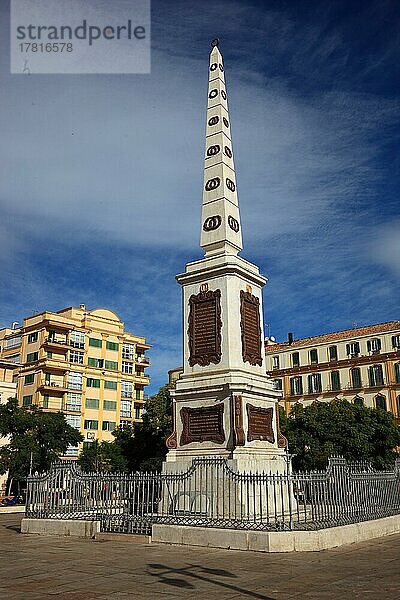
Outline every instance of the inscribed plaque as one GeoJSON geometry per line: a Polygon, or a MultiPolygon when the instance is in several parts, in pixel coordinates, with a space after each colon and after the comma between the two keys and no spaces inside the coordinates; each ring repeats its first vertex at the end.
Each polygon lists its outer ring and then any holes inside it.
{"type": "Polygon", "coordinates": [[[220,290],[200,292],[198,295],[192,295],[189,300],[190,307],[188,332],[189,340],[189,363],[191,367],[198,363],[201,366],[206,366],[212,363],[219,363],[221,359],[221,329],[222,325],[221,316],[220,297],[221,295],[220,290]]]}
{"type": "Polygon", "coordinates": [[[248,362],[252,365],[262,365],[262,353],[259,299],[249,292],[245,292],[241,290],[240,294],[241,306],[240,304],[241,324],[242,356],[244,362],[248,362]]]}

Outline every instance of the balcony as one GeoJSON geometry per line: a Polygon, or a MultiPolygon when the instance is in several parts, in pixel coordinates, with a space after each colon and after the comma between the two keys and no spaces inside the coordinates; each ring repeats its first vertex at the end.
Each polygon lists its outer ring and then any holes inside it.
{"type": "Polygon", "coordinates": [[[38,388],[40,390],[46,391],[50,391],[53,393],[59,393],[64,394],[62,393],[68,392],[68,388],[64,382],[60,380],[55,380],[41,379],[38,388]]]}
{"type": "Polygon", "coordinates": [[[148,366],[151,364],[149,358],[148,358],[145,356],[137,356],[136,361],[138,364],[142,364],[148,366]]]}
{"type": "Polygon", "coordinates": [[[120,419],[127,418],[131,419],[132,417],[132,412],[130,411],[125,411],[121,410],[120,413],[120,419]]]}
{"type": "Polygon", "coordinates": [[[44,341],[44,346],[48,346],[60,348],[66,351],[68,349],[69,345],[67,339],[63,338],[51,337],[47,337],[44,341]]]}

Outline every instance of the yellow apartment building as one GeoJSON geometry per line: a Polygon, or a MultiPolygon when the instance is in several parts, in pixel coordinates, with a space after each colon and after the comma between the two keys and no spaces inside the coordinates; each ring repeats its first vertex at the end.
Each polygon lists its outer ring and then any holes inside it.
{"type": "Polygon", "coordinates": [[[343,399],[370,407],[379,407],[390,411],[400,420],[400,320],[321,335],[295,340],[290,333],[286,342],[278,343],[270,338],[266,340],[266,348],[267,372],[274,378],[276,388],[283,391],[283,404],[287,413],[295,403],[310,404],[314,401],[330,401],[336,398],[343,399]]]}
{"type": "MultiPolygon", "coordinates": [[[[13,327],[0,330],[0,358],[20,365],[18,370],[17,397],[20,405],[25,406],[37,405],[45,411],[63,411],[70,425],[81,431],[86,443],[113,439],[112,432],[117,426],[142,420],[145,386],[149,384],[149,377],[144,371],[150,364],[145,352],[150,348],[144,338],[125,331],[124,324],[113,311],[103,308],[88,311],[84,304],[77,308],[71,307],[55,312],[47,311],[25,318],[22,327],[15,327],[19,324],[14,322],[13,327]]],[[[79,447],[69,447],[67,457],[78,456],[79,447]]]]}

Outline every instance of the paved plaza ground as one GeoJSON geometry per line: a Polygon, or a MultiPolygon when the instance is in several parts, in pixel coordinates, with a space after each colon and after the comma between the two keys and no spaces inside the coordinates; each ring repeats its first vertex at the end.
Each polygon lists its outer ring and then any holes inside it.
{"type": "Polygon", "coordinates": [[[44,537],[19,534],[21,515],[4,513],[0,518],[0,598],[7,600],[40,600],[45,599],[80,600],[141,598],[172,600],[176,598],[218,600],[250,599],[263,600],[326,600],[331,599],[400,600],[400,534],[317,553],[267,554],[224,550],[183,547],[132,542],[128,537],[118,541],[95,541],[83,539],[44,537]]]}

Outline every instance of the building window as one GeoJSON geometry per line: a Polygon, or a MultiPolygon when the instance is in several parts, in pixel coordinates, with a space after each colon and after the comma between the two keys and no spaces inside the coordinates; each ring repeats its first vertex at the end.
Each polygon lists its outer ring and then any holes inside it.
{"type": "Polygon", "coordinates": [[[382,365],[371,365],[368,370],[369,374],[369,382],[371,387],[384,385],[384,382],[382,365]]]}
{"type": "Polygon", "coordinates": [[[96,388],[100,388],[100,379],[92,378],[88,377],[86,380],[86,386],[89,387],[96,388]]]}
{"type": "Polygon", "coordinates": [[[396,383],[400,383],[400,363],[396,363],[395,366],[395,379],[396,383]]]}
{"type": "Polygon", "coordinates": [[[85,407],[91,409],[98,409],[99,407],[99,399],[90,398],[86,398],[85,403],[85,407]]]}
{"type": "Polygon", "coordinates": [[[354,405],[360,406],[364,406],[364,401],[362,397],[358,396],[356,396],[353,401],[354,405]]]}
{"type": "Polygon", "coordinates": [[[5,340],[5,349],[7,349],[17,347],[21,345],[21,336],[15,336],[5,340]]]}
{"type": "Polygon", "coordinates": [[[30,406],[32,405],[33,397],[32,395],[25,395],[27,396],[23,396],[23,401],[22,403],[24,407],[30,406]]]}
{"type": "Polygon", "coordinates": [[[12,354],[14,355],[9,355],[7,358],[8,361],[14,363],[19,363],[21,358],[20,354],[12,354]]]}
{"type": "Polygon", "coordinates": [[[375,407],[386,411],[387,409],[386,399],[384,395],[378,394],[375,398],[375,407]]]}
{"type": "Polygon", "coordinates": [[[24,379],[24,383],[25,385],[29,384],[34,383],[35,374],[34,373],[30,373],[32,374],[25,375],[24,379]]]}
{"type": "Polygon", "coordinates": [[[38,352],[34,352],[32,353],[28,353],[27,356],[27,361],[28,363],[33,362],[38,360],[38,352]]]}
{"type": "Polygon", "coordinates": [[[300,365],[299,352],[295,352],[291,354],[292,361],[292,365],[293,367],[297,367],[300,365]]]}
{"type": "Polygon", "coordinates": [[[118,370],[118,362],[114,361],[106,360],[105,363],[105,368],[109,370],[118,370]]]}
{"type": "Polygon", "coordinates": [[[79,412],[81,411],[82,401],[81,394],[69,393],[67,395],[66,409],[70,411],[74,411],[79,412]]]}
{"type": "Polygon", "coordinates": [[[132,397],[132,393],[133,387],[132,382],[128,381],[122,381],[121,384],[121,396],[126,398],[126,397],[130,398],[132,397]]]}
{"type": "Polygon", "coordinates": [[[106,341],[106,349],[116,351],[118,351],[119,347],[119,344],[115,342],[106,341]]]}
{"type": "Polygon", "coordinates": [[[86,419],[84,422],[84,429],[87,430],[97,430],[98,428],[98,421],[96,420],[90,419],[86,419]]]}
{"type": "Polygon", "coordinates": [[[116,401],[106,400],[103,401],[103,406],[104,410],[116,411],[117,404],[116,401]]]}
{"type": "Polygon", "coordinates": [[[282,379],[275,379],[273,382],[273,386],[275,390],[282,390],[282,379]]]}
{"type": "Polygon", "coordinates": [[[43,396],[43,404],[42,402],[43,408],[47,409],[49,406],[49,394],[48,396],[47,394],[43,396]]]}
{"type": "Polygon", "coordinates": [[[312,374],[308,375],[308,392],[309,394],[316,393],[320,393],[322,390],[321,378],[321,374],[319,373],[315,373],[317,374],[312,374]]]}
{"type": "Polygon", "coordinates": [[[81,390],[82,388],[83,377],[82,373],[76,372],[71,372],[71,370],[68,374],[68,387],[71,389],[81,390]]]}
{"type": "Polygon", "coordinates": [[[88,360],[88,366],[94,367],[97,368],[103,368],[104,362],[104,360],[102,359],[95,358],[89,357],[88,360]]]}
{"type": "Polygon", "coordinates": [[[81,419],[80,415],[65,415],[66,422],[72,427],[79,430],[80,428],[80,419],[81,419]]]}
{"type": "Polygon", "coordinates": [[[84,349],[85,341],[85,336],[84,332],[76,331],[72,331],[70,334],[70,338],[69,342],[71,346],[75,348],[84,349]]]}
{"type": "Polygon", "coordinates": [[[273,356],[272,359],[273,365],[273,369],[279,369],[279,364],[280,364],[279,360],[279,356],[273,356]]]}
{"type": "Polygon", "coordinates": [[[132,416],[132,404],[130,401],[122,400],[120,406],[120,417],[131,418],[132,416]]]}
{"type": "Polygon", "coordinates": [[[394,335],[396,336],[392,336],[392,344],[393,348],[400,349],[400,335],[394,335]]]}
{"type": "Polygon", "coordinates": [[[303,393],[303,387],[302,378],[303,377],[299,376],[298,377],[294,377],[290,379],[290,392],[292,396],[295,395],[302,395],[303,393]]]}
{"type": "Polygon", "coordinates": [[[318,363],[318,354],[317,349],[314,349],[310,350],[310,360],[311,364],[315,364],[318,363]]]}
{"type": "Polygon", "coordinates": [[[75,350],[71,350],[70,353],[70,360],[69,362],[83,365],[84,363],[84,353],[75,350]]]}
{"type": "Polygon", "coordinates": [[[329,360],[332,361],[337,361],[338,359],[337,346],[330,346],[329,349],[329,360]]]}
{"type": "Polygon", "coordinates": [[[125,373],[129,374],[133,374],[133,363],[131,362],[122,361],[122,372],[125,373]]]}
{"type": "Polygon", "coordinates": [[[340,376],[339,371],[332,371],[331,374],[331,387],[332,391],[336,391],[340,390],[340,376]]]}
{"type": "Polygon", "coordinates": [[[117,390],[117,382],[115,381],[105,380],[104,384],[104,388],[106,389],[113,390],[117,390]]]}
{"type": "Polygon", "coordinates": [[[89,338],[89,346],[94,347],[101,348],[102,346],[102,340],[97,338],[89,338]]]}
{"type": "Polygon", "coordinates": [[[123,344],[122,351],[122,358],[132,360],[134,360],[135,350],[135,346],[132,344],[123,344]]]}
{"type": "Polygon", "coordinates": [[[359,342],[351,342],[353,343],[346,344],[346,352],[348,356],[355,357],[359,355],[360,351],[360,349],[359,342]]]}
{"type": "Polygon", "coordinates": [[[102,430],[105,431],[114,431],[116,427],[116,422],[107,421],[103,421],[102,424],[102,430]]]}
{"type": "Polygon", "coordinates": [[[135,405],[135,419],[141,419],[142,417],[142,409],[141,405],[135,405]]]}
{"type": "Polygon", "coordinates": [[[38,339],[38,332],[33,332],[28,335],[28,339],[27,340],[28,344],[36,342],[38,339]]]}
{"type": "Polygon", "coordinates": [[[136,400],[140,400],[142,399],[143,389],[144,388],[137,388],[135,391],[135,398],[136,400]]]}
{"type": "Polygon", "coordinates": [[[377,338],[373,338],[375,339],[368,340],[367,343],[367,350],[373,354],[376,354],[380,352],[381,346],[381,340],[377,338]]]}
{"type": "Polygon", "coordinates": [[[396,399],[397,416],[400,417],[400,395],[398,395],[396,399]]]}
{"type": "Polygon", "coordinates": [[[354,368],[350,370],[351,378],[351,384],[353,389],[358,389],[362,387],[361,382],[361,373],[359,368],[354,368]]]}

